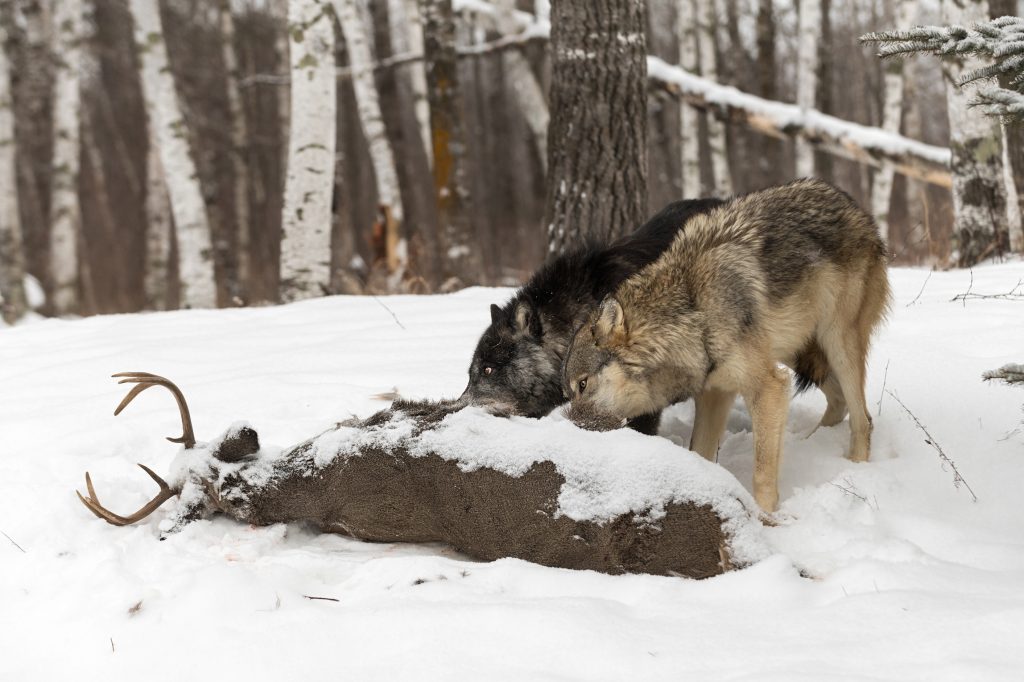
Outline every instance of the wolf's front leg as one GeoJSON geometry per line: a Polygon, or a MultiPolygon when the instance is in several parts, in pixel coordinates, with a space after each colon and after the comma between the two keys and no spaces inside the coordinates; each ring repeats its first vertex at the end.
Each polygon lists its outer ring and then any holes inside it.
{"type": "Polygon", "coordinates": [[[752,419],[753,428],[755,465],[753,478],[754,498],[765,512],[775,512],[778,502],[778,474],[781,458],[781,451],[788,408],[790,381],[789,374],[772,363],[769,369],[759,376],[744,390],[743,395],[752,419]]]}
{"type": "Polygon", "coordinates": [[[690,450],[699,454],[710,461],[717,461],[717,454],[728,416],[735,399],[736,393],[732,391],[725,391],[714,388],[707,388],[695,396],[695,411],[694,426],[690,443],[690,450]]]}

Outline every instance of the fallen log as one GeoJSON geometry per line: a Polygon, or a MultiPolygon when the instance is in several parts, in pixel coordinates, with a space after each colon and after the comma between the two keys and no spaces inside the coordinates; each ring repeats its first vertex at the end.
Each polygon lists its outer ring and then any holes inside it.
{"type": "Polygon", "coordinates": [[[143,467],[160,486],[159,495],[132,516],[118,516],[101,505],[88,473],[82,502],[96,515],[118,526],[140,521],[177,494],[177,508],[159,525],[165,538],[194,521],[221,513],[245,523],[264,525],[286,522],[309,522],[324,530],[376,542],[442,542],[476,559],[518,558],[548,566],[616,573],[645,573],[703,578],[748,564],[765,556],[755,504],[736,479],[723,469],[664,440],[625,431],[605,434],[583,431],[564,421],[503,418],[455,402],[399,402],[367,419],[341,424],[288,450],[261,447],[256,430],[241,422],[210,443],[196,443],[184,397],[174,384],[153,374],[122,374],[123,381],[137,384],[114,413],[118,413],[141,391],[156,384],[170,389],[177,399],[183,422],[184,436],[173,440],[184,445],[172,464],[169,482],[143,467]]]}

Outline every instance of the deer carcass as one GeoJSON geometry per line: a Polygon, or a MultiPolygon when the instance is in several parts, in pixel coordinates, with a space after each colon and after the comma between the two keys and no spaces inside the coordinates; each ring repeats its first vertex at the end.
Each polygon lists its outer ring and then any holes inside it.
{"type": "Polygon", "coordinates": [[[152,386],[164,386],[176,397],[183,425],[183,436],[168,439],[183,445],[166,480],[140,464],[161,488],[159,494],[136,513],[122,517],[102,507],[88,472],[83,503],[96,515],[117,526],[140,521],[176,495],[178,507],[160,524],[166,537],[191,522],[219,512],[246,523],[312,522],[324,531],[342,533],[362,540],[388,542],[441,542],[480,560],[514,557],[549,566],[617,573],[645,573],[708,577],[764,556],[755,504],[734,478],[722,469],[664,440],[623,431],[603,434],[581,431],[567,422],[496,417],[456,402],[399,402],[364,420],[337,426],[288,450],[261,447],[256,430],[238,424],[210,443],[197,443],[183,393],[169,380],[147,373],[122,373],[120,382],[136,384],[115,411],[115,416],[141,392],[152,386]]]}

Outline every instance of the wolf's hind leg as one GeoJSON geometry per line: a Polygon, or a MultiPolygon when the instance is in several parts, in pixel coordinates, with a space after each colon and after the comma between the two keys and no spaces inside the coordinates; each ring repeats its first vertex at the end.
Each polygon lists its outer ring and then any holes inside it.
{"type": "Polygon", "coordinates": [[[765,512],[776,511],[778,500],[778,475],[781,458],[781,451],[788,407],[790,385],[789,374],[772,364],[756,384],[749,387],[743,394],[752,418],[753,427],[755,464],[753,486],[755,499],[765,512]]]}
{"type": "Polygon", "coordinates": [[[851,436],[848,458],[856,462],[867,461],[870,456],[870,437],[872,428],[871,419],[867,410],[864,390],[866,355],[866,348],[855,331],[830,328],[823,340],[833,373],[841,388],[842,394],[849,409],[851,436]]]}
{"type": "Polygon", "coordinates": [[[695,396],[695,421],[690,443],[690,450],[699,454],[710,461],[716,461],[718,449],[728,416],[735,399],[735,392],[710,388],[695,396]]]}
{"type": "Polygon", "coordinates": [[[820,387],[826,398],[827,402],[826,410],[820,421],[820,426],[831,427],[841,422],[845,417],[847,413],[847,406],[840,383],[833,372],[830,372],[828,376],[820,387]]]}

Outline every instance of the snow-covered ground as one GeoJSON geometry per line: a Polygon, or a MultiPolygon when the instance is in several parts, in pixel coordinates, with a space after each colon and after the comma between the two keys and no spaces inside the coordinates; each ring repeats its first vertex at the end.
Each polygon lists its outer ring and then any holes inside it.
{"type": "MultiPolygon", "coordinates": [[[[116,371],[141,370],[167,375],[186,391],[199,439],[209,439],[240,418],[255,424],[264,443],[295,443],[353,414],[362,416],[387,405],[373,396],[396,388],[406,397],[443,397],[460,393],[475,338],[488,321],[487,304],[505,300],[508,290],[476,289],[438,297],[330,298],[273,308],[98,317],[76,321],[46,321],[0,330],[0,532],[0,662],[0,680],[327,680],[1024,680],[1024,438],[1021,427],[1024,391],[980,382],[981,371],[1024,359],[1024,302],[1003,300],[949,301],[971,285],[971,273],[893,269],[897,299],[871,357],[867,394],[875,420],[873,459],[856,465],[841,457],[849,435],[847,423],[806,436],[825,407],[818,392],[798,396],[790,407],[778,526],[765,531],[775,555],[747,569],[704,581],[555,570],[512,560],[478,564],[441,547],[368,544],[293,527],[252,528],[224,519],[196,524],[163,543],[156,538],[163,509],[135,527],[115,528],[93,517],[73,495],[90,469],[103,502],[114,510],[132,511],[156,492],[134,461],[165,471],[176,449],[162,438],[179,432],[174,400],[159,390],[148,391],[115,420],[111,411],[125,392],[108,376],[116,371]],[[922,421],[976,494],[954,486],[953,473],[883,387],[894,392],[922,421]]],[[[750,419],[737,403],[719,461],[749,488],[752,468],[750,419]]],[[[1024,277],[1024,263],[975,269],[973,292],[1006,293],[1024,277]]],[[[663,421],[662,434],[684,445],[692,423],[692,407],[682,404],[663,421]]]]}

